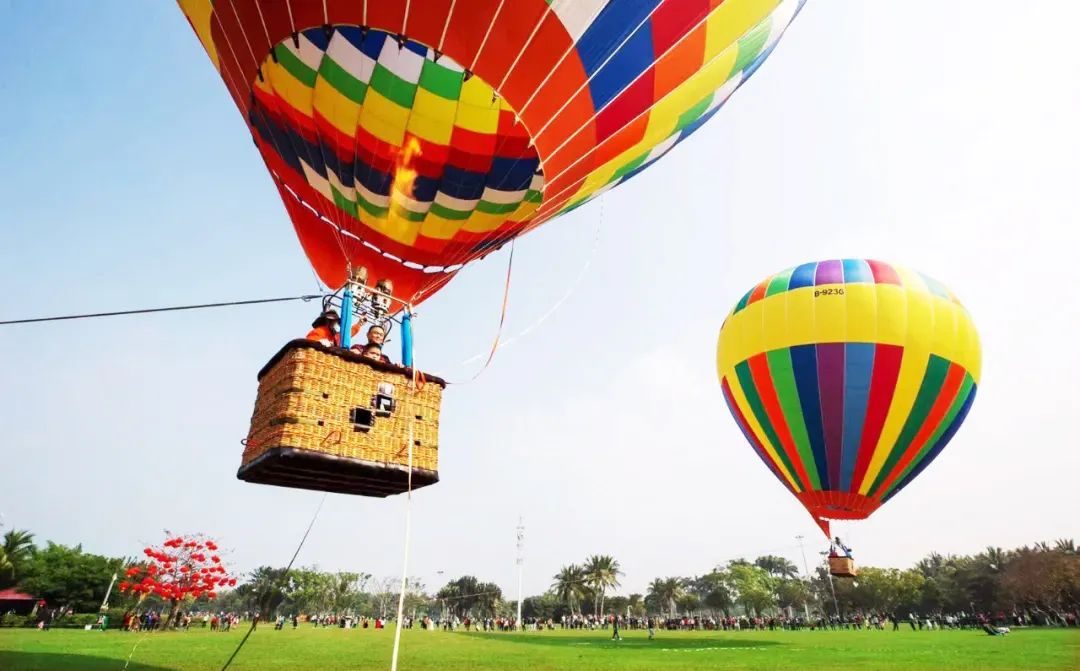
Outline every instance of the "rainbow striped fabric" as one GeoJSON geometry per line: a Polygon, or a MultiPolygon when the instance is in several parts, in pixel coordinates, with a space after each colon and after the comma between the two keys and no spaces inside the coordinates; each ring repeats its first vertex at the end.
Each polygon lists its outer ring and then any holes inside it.
{"type": "Polygon", "coordinates": [[[718,347],[718,370],[726,402],[748,442],[781,482],[800,500],[828,534],[827,519],[863,519],[910,483],[946,446],[968,413],[978,385],[981,361],[978,335],[969,314],[947,288],[926,276],[876,260],[845,259],[803,264],[767,278],[741,297],[721,328],[718,347]]]}
{"type": "Polygon", "coordinates": [[[349,265],[366,265],[375,276],[394,280],[399,294],[419,300],[431,294],[465,263],[636,175],[701,126],[765,60],[805,0],[326,0],[322,3],[302,0],[178,0],[181,7],[248,122],[257,145],[279,189],[307,255],[325,283],[339,287],[349,265]]]}

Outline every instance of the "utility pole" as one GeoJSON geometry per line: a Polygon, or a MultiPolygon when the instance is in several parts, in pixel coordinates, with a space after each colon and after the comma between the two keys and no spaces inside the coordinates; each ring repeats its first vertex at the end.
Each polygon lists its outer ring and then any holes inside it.
{"type": "Polygon", "coordinates": [[[524,631],[524,626],[522,620],[522,597],[523,575],[523,568],[524,528],[522,518],[519,516],[519,523],[516,529],[517,547],[517,555],[516,562],[518,569],[518,588],[517,611],[517,624],[520,629],[524,631]]]}

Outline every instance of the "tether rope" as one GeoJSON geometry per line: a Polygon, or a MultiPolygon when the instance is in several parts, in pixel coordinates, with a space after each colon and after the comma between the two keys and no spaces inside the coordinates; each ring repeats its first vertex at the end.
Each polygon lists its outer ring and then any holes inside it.
{"type": "Polygon", "coordinates": [[[285,570],[270,590],[268,590],[265,606],[261,611],[257,612],[248,631],[244,636],[230,657],[223,666],[221,671],[226,671],[239,653],[254,630],[257,624],[257,617],[267,612],[274,594],[278,592],[288,577],[292,567],[309,535],[327,497],[327,493],[324,493],[309,524],[285,570]]]}
{"type": "Polygon", "coordinates": [[[189,305],[139,309],[105,312],[31,318],[0,321],[0,326],[58,321],[156,313],[214,308],[286,302],[301,300],[305,302],[322,298],[321,295],[308,294],[299,296],[234,301],[189,305]]]}
{"type": "MultiPolygon", "coordinates": [[[[414,419],[415,411],[411,411],[408,426],[408,461],[403,565],[396,620],[394,640],[391,663],[391,671],[397,671],[405,594],[407,587],[409,553],[411,542],[411,496],[413,488],[414,448],[414,419]]],[[[408,355],[408,359],[412,366],[412,372],[410,389],[414,399],[420,389],[418,385],[419,370],[415,362],[413,348],[410,340],[408,355]]]]}

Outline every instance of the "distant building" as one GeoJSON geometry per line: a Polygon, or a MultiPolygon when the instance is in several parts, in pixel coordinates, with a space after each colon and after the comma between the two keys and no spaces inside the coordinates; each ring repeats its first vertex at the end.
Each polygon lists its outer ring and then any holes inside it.
{"type": "Polygon", "coordinates": [[[34,607],[36,599],[31,595],[19,592],[14,589],[8,589],[4,590],[0,590],[0,614],[12,612],[19,615],[29,615],[32,611],[34,607]]]}

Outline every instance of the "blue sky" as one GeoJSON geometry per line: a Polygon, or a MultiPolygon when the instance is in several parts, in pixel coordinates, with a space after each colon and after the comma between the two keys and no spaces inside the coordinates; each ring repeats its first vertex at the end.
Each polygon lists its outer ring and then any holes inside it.
{"type": "MultiPolygon", "coordinates": [[[[970,2],[867,3],[810,1],[770,60],[704,129],[634,180],[518,242],[506,336],[534,326],[588,264],[580,285],[547,321],[502,351],[478,381],[447,390],[441,434],[441,483],[414,496],[412,570],[430,585],[466,570],[510,588],[514,582],[514,526],[521,515],[527,527],[526,591],[542,591],[558,567],[592,553],[614,554],[625,566],[624,591],[641,590],[654,576],[700,573],[729,558],[772,551],[802,562],[793,537],[820,538],[811,520],[754,456],[725,409],[714,369],[716,334],[729,306],[763,276],[803,261],[846,256],[881,258],[919,269],[947,284],[969,306],[984,341],[984,378],[970,417],[941,459],[869,521],[843,528],[866,562],[904,566],[931,550],[956,553],[1076,534],[1075,475],[1080,464],[1071,420],[1080,409],[1070,378],[1080,368],[1074,340],[1080,309],[1065,289],[1073,283],[1080,96],[1069,9],[970,2]],[[679,390],[675,404],[659,403],[668,388],[679,390]]],[[[0,43],[0,203],[0,318],[303,294],[317,286],[243,122],[178,9],[170,3],[0,2],[8,34],[0,43]]],[[[286,563],[321,495],[241,483],[234,477],[254,397],[256,372],[281,343],[305,331],[312,305],[274,306],[0,328],[0,421],[5,428],[0,477],[3,523],[106,554],[132,554],[167,528],[218,535],[238,568],[286,563]]],[[[452,380],[468,379],[495,334],[506,262],[504,251],[468,268],[422,310],[417,326],[417,363],[452,380]]],[[[392,576],[400,566],[404,501],[330,496],[300,562],[392,576]]]]}

